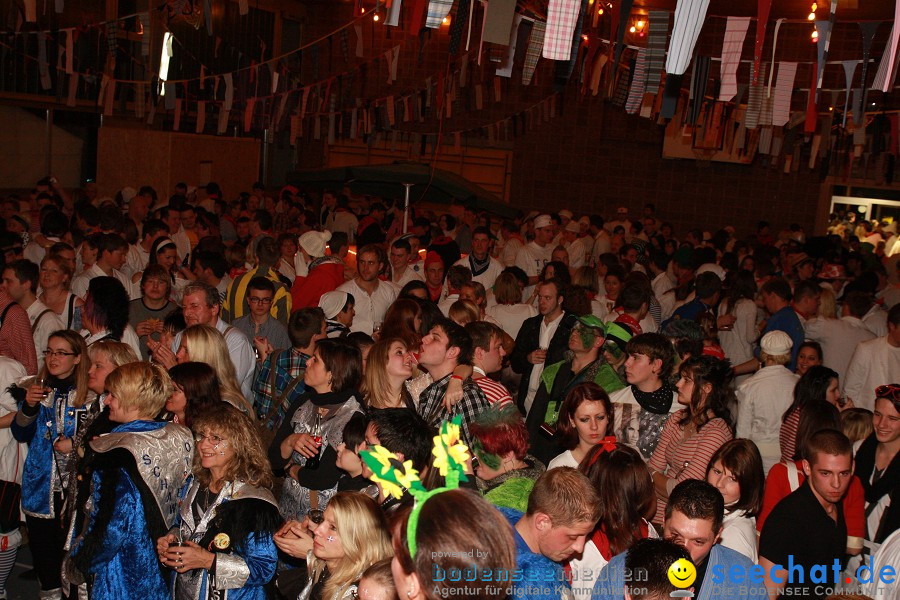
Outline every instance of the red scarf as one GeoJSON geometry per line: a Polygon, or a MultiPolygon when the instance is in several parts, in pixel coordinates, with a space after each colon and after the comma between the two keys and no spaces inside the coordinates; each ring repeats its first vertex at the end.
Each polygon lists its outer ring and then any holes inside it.
{"type": "MultiPolygon", "coordinates": [[[[609,561],[613,556],[608,537],[603,530],[602,525],[595,530],[590,539],[598,549],[605,560],[609,561]]],[[[639,524],[637,533],[642,540],[649,536],[649,527],[646,521],[642,519],[639,524]]]]}

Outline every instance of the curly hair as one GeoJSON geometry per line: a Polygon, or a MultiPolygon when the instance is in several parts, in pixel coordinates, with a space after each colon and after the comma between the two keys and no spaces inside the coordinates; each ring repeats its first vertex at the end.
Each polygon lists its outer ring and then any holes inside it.
{"type": "MultiPolygon", "coordinates": [[[[195,416],[192,429],[199,434],[214,432],[229,442],[234,450],[233,458],[226,468],[225,481],[242,481],[261,488],[271,489],[273,482],[273,475],[263,443],[255,425],[248,416],[236,408],[225,402],[207,406],[202,413],[195,416]]],[[[201,453],[195,449],[193,461],[193,474],[202,486],[208,486],[210,482],[210,471],[201,465],[201,453]]]]}
{"type": "Polygon", "coordinates": [[[678,425],[685,425],[689,422],[693,421],[698,432],[712,418],[707,414],[711,411],[715,417],[722,418],[729,426],[733,427],[732,417],[728,407],[736,403],[733,389],[731,385],[733,374],[730,361],[726,360],[720,360],[711,356],[700,355],[687,360],[680,366],[679,371],[682,377],[689,375],[693,380],[693,393],[688,407],[678,425]],[[707,384],[711,385],[710,390],[704,400],[702,388],[707,384]]]}

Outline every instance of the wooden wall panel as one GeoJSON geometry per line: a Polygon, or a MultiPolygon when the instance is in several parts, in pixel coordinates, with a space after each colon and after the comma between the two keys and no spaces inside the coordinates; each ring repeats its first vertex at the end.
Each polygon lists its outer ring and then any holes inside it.
{"type": "Polygon", "coordinates": [[[100,194],[112,196],[120,189],[126,186],[137,188],[142,185],[153,185],[161,199],[171,194],[175,184],[182,181],[190,185],[206,185],[206,173],[222,187],[226,199],[234,198],[241,191],[249,191],[252,183],[258,179],[260,153],[259,142],[253,139],[233,138],[146,130],[104,125],[99,131],[97,177],[100,194]]]}

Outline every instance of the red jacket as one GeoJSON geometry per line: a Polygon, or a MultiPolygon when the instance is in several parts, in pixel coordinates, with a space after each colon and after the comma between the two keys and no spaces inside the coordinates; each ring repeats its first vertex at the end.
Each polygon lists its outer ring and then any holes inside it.
{"type": "Polygon", "coordinates": [[[295,280],[291,290],[293,311],[301,308],[318,306],[319,299],[324,294],[335,289],[344,282],[344,264],[340,262],[323,262],[310,270],[309,275],[305,277],[298,276],[295,280]]]}

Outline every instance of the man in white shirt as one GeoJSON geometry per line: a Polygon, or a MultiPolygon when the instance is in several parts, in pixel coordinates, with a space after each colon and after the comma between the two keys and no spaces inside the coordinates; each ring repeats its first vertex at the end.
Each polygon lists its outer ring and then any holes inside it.
{"type": "MultiPolygon", "coordinates": [[[[69,221],[65,214],[60,211],[55,210],[46,214],[40,225],[40,233],[47,240],[43,243],[48,246],[55,242],[59,242],[68,230],[69,226],[69,221]]],[[[23,253],[23,257],[39,265],[46,253],[45,246],[32,239],[24,248],[23,253]]]]}
{"type": "Polygon", "coordinates": [[[515,347],[511,359],[511,364],[515,372],[522,374],[522,380],[518,397],[519,409],[527,414],[531,407],[540,382],[540,376],[545,366],[562,360],[563,354],[568,347],[568,341],[571,325],[564,324],[565,313],[562,307],[564,297],[560,282],[551,279],[538,285],[538,303],[540,314],[524,321],[517,337],[515,347]]]}
{"type": "Polygon", "coordinates": [[[504,221],[501,230],[501,234],[503,245],[498,257],[501,264],[505,267],[514,266],[517,257],[525,244],[517,226],[513,221],[504,221]]]}
{"type": "Polygon", "coordinates": [[[867,312],[872,302],[868,294],[860,291],[847,293],[842,305],[842,317],[838,319],[826,319],[818,316],[803,323],[807,339],[821,343],[823,353],[823,365],[838,372],[840,382],[844,381],[854,352],[858,344],[876,338],[874,334],[866,328],[861,319],[867,312]]]}
{"type": "Polygon", "coordinates": [[[535,232],[535,239],[527,244],[518,254],[515,261],[515,265],[521,268],[529,278],[529,286],[523,291],[523,301],[530,298],[538,281],[541,272],[546,263],[550,261],[553,249],[552,241],[554,236],[551,217],[545,214],[536,216],[534,220],[535,232]]]}
{"type": "Polygon", "coordinates": [[[347,292],[355,298],[355,315],[351,331],[361,331],[371,336],[377,323],[379,328],[386,312],[397,296],[397,288],[393,285],[379,280],[379,275],[383,272],[387,261],[384,251],[378,246],[370,244],[365,246],[357,253],[357,277],[339,286],[336,290],[347,292]]]}
{"type": "Polygon", "coordinates": [[[471,271],[466,267],[455,263],[448,271],[446,279],[447,296],[437,305],[445,317],[449,317],[449,310],[453,303],[460,299],[460,292],[463,285],[468,282],[472,281],[471,271]]]}
{"type": "Polygon", "coordinates": [[[400,289],[410,281],[417,280],[424,281],[424,271],[419,263],[411,264],[410,260],[412,252],[411,245],[406,237],[401,237],[393,242],[390,249],[391,281],[400,289]]]}
{"type": "Polygon", "coordinates": [[[191,245],[189,239],[181,226],[181,214],[179,206],[168,205],[159,210],[160,219],[167,225],[169,236],[175,244],[178,252],[178,258],[183,261],[191,252],[191,245]]]}
{"type": "Polygon", "coordinates": [[[486,227],[478,227],[473,231],[472,240],[472,251],[468,256],[457,261],[454,265],[460,265],[469,269],[471,273],[471,280],[481,283],[487,289],[492,288],[496,279],[502,271],[503,267],[500,262],[490,256],[491,233],[486,227]]]}
{"type": "Polygon", "coordinates": [[[71,286],[71,292],[84,300],[91,279],[100,276],[110,276],[120,281],[131,299],[135,298],[131,279],[120,270],[125,262],[128,245],[122,237],[117,234],[99,234],[97,259],[91,267],[73,279],[71,286]]]}
{"type": "MultiPolygon", "coordinates": [[[[255,354],[250,341],[244,333],[219,318],[220,308],[220,299],[218,291],[213,287],[200,282],[192,282],[183,289],[182,309],[187,327],[203,324],[213,327],[223,334],[243,396],[252,404],[253,399],[252,390],[253,377],[256,365],[255,354]]],[[[175,354],[181,345],[182,333],[178,333],[169,349],[163,344],[148,340],[148,346],[155,361],[167,368],[175,364],[175,354]]]]}
{"type": "Polygon", "coordinates": [[[603,254],[612,252],[611,240],[611,236],[604,226],[604,219],[598,215],[591,215],[590,220],[590,230],[594,238],[593,247],[591,253],[591,262],[595,267],[599,262],[599,257],[603,254]]]}
{"type": "Polygon", "coordinates": [[[153,243],[160,237],[167,236],[167,226],[160,219],[153,219],[145,222],[143,230],[143,235],[140,241],[135,244],[130,245],[126,257],[125,263],[121,269],[123,273],[130,277],[139,272],[143,271],[149,263],[150,253],[153,243]]]}
{"type": "Polygon", "coordinates": [[[47,348],[48,339],[51,333],[58,330],[65,329],[65,325],[56,313],[37,299],[34,291],[38,285],[39,270],[36,264],[24,259],[20,259],[7,264],[2,274],[2,281],[0,289],[5,289],[13,300],[26,310],[31,326],[36,354],[38,372],[42,368],[44,361],[43,351],[47,348]]]}
{"type": "Polygon", "coordinates": [[[884,336],[858,344],[849,365],[844,383],[844,394],[854,402],[855,406],[872,410],[874,405],[876,387],[900,380],[900,305],[895,305],[888,313],[887,323],[888,333],[884,336]]]}
{"type": "Polygon", "coordinates": [[[588,251],[585,246],[584,241],[580,236],[580,226],[578,222],[570,220],[563,230],[562,234],[565,244],[564,244],[569,256],[569,267],[574,270],[584,265],[588,251]]]}

